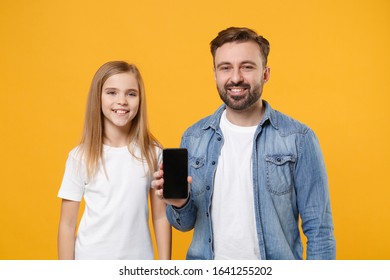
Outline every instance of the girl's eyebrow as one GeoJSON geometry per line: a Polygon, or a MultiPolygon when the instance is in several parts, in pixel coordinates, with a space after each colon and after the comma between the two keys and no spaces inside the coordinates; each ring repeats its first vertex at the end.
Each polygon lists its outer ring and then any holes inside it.
{"type": "Polygon", "coordinates": [[[126,90],[129,91],[134,91],[138,92],[139,90],[136,88],[130,88],[126,90]]]}

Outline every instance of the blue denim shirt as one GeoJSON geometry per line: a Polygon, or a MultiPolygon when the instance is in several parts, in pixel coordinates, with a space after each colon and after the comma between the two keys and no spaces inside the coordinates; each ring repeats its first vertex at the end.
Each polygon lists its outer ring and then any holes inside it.
{"type": "MultiPolygon", "coordinates": [[[[299,216],[302,221],[302,230],[308,240],[307,245],[307,259],[335,259],[336,250],[326,170],[319,144],[315,135],[310,128],[275,110],[264,100],[265,113],[255,133],[252,159],[253,173],[254,201],[247,203],[254,203],[258,243],[261,259],[302,259],[303,250],[299,227],[299,216]]],[[[211,204],[214,185],[214,178],[219,157],[224,140],[219,125],[220,118],[225,106],[223,105],[212,115],[201,120],[189,128],[183,135],[181,146],[188,149],[189,155],[189,174],[193,179],[190,189],[190,197],[186,205],[179,209],[172,206],[167,206],[167,216],[172,226],[181,231],[187,231],[194,229],[193,238],[187,254],[187,259],[214,259],[213,244],[213,231],[211,217],[211,204]]]]}

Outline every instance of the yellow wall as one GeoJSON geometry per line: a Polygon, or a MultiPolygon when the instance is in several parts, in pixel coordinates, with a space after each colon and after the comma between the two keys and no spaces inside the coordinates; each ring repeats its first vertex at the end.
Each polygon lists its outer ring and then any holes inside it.
{"type": "MultiPolygon", "coordinates": [[[[390,0],[271,1],[259,0],[183,1],[179,0],[155,1],[98,1],[0,0],[0,7],[0,130],[1,163],[0,174],[0,259],[56,259],[56,239],[60,202],[56,195],[61,182],[68,151],[78,143],[82,126],[86,96],[92,76],[100,65],[109,60],[122,59],[134,62],[140,67],[146,82],[151,129],[165,146],[178,147],[183,130],[200,118],[213,112],[220,103],[215,87],[208,44],[220,30],[230,26],[247,26],[256,30],[271,41],[270,61],[271,79],[265,88],[263,97],[274,107],[306,123],[314,129],[320,140],[328,169],[336,238],[338,259],[390,259],[390,185],[387,177],[390,173],[390,112],[388,108],[390,101],[390,0]]],[[[191,233],[174,232],[174,258],[183,259],[191,237],[191,233]]]]}

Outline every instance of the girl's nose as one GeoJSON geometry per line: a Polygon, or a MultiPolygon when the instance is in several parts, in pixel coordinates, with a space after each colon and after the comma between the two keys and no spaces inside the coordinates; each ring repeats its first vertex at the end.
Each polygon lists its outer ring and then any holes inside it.
{"type": "Polygon", "coordinates": [[[118,97],[117,103],[121,105],[127,105],[127,100],[125,95],[123,94],[119,94],[118,97]]]}

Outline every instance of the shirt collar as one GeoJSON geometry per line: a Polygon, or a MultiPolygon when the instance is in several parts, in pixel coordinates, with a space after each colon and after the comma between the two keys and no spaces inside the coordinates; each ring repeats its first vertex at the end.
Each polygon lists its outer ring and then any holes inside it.
{"type": "MultiPolygon", "coordinates": [[[[265,111],[264,115],[260,123],[259,122],[259,126],[262,126],[269,120],[272,126],[276,129],[278,129],[278,122],[277,115],[273,109],[270,105],[266,100],[262,100],[265,111]]],[[[225,103],[224,105],[223,103],[216,111],[208,120],[203,126],[202,129],[207,130],[205,129],[211,128],[215,130],[219,127],[220,117],[221,119],[222,114],[226,107],[225,103]]]]}

